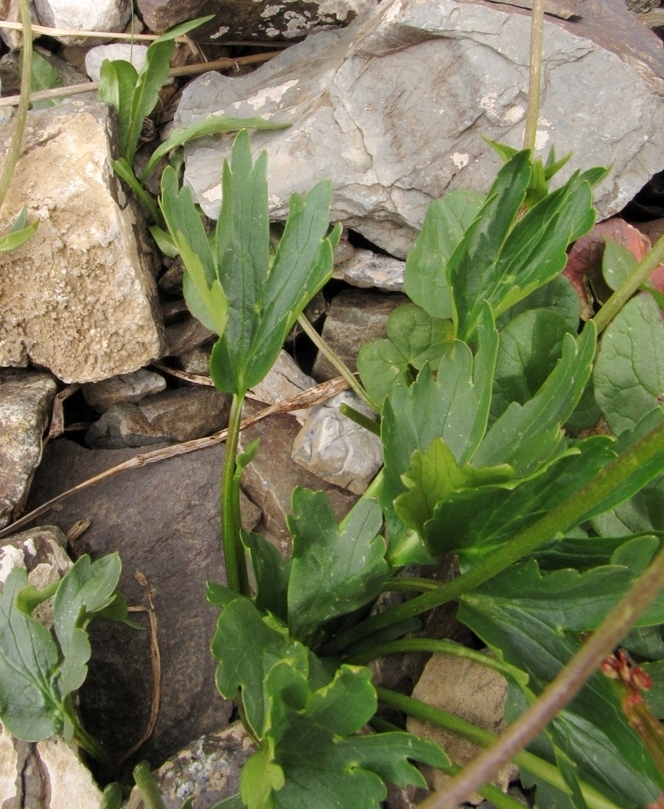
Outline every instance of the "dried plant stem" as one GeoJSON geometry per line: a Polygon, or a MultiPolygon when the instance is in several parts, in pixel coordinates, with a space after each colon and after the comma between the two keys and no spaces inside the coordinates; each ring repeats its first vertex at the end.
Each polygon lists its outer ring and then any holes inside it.
{"type": "MultiPolygon", "coordinates": [[[[178,77],[198,74],[216,70],[235,69],[239,66],[261,63],[273,58],[281,51],[273,51],[267,53],[250,55],[233,59],[227,58],[174,68],[169,71],[169,77],[178,77]]],[[[78,84],[38,91],[29,95],[29,102],[72,96],[97,91],[99,87],[99,82],[88,82],[78,84]]],[[[0,107],[19,105],[21,96],[10,96],[0,99],[0,107]]]]}
{"type": "Polygon", "coordinates": [[[575,695],[662,589],[664,585],[664,550],[662,550],[643,574],[605,619],[600,627],[574,658],[558,675],[540,697],[506,732],[496,744],[483,753],[457,777],[452,782],[443,794],[437,793],[420,804],[420,809],[454,809],[478,787],[485,783],[505,764],[532,741],[551,720],[575,695]]]}
{"type": "Polygon", "coordinates": [[[23,47],[20,93],[17,103],[18,107],[15,119],[15,127],[11,142],[5,158],[5,162],[0,177],[0,209],[3,205],[12,180],[16,164],[20,154],[29,107],[31,82],[31,73],[33,44],[30,17],[28,5],[28,0],[20,0],[19,9],[25,33],[23,47]]]}
{"type": "Polygon", "coordinates": [[[544,0],[532,0],[530,54],[529,90],[524,139],[524,148],[530,149],[532,159],[535,152],[537,128],[540,105],[542,66],[544,0]]]}

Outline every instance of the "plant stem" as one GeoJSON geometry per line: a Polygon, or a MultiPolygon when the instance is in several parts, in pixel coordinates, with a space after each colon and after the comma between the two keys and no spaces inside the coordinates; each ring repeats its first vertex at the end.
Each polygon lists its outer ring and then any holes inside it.
{"type": "Polygon", "coordinates": [[[454,809],[479,785],[483,784],[506,762],[515,757],[515,752],[525,747],[575,695],[652,601],[664,587],[664,550],[661,550],[652,563],[605,619],[600,627],[566,667],[557,676],[542,694],[506,732],[495,745],[486,751],[446,788],[445,794],[434,795],[421,805],[422,809],[454,809]]]}
{"type": "Polygon", "coordinates": [[[222,546],[228,587],[244,595],[250,595],[247,569],[244,551],[241,539],[240,492],[239,477],[236,473],[236,462],[243,405],[245,396],[234,394],[232,402],[226,443],[222,485],[222,546]]]}
{"type": "Polygon", "coordinates": [[[118,782],[114,782],[107,785],[103,791],[99,809],[121,809],[124,795],[122,787],[118,782]]]}
{"type": "MultiPolygon", "coordinates": [[[[446,654],[471,660],[486,666],[498,672],[508,678],[513,679],[520,674],[519,670],[493,657],[453,641],[428,638],[405,638],[376,645],[358,654],[350,656],[345,662],[354,665],[365,665],[378,657],[388,654],[407,652],[429,652],[437,654],[446,654]]],[[[524,680],[523,674],[519,679],[524,680]]]]}
{"type": "Polygon", "coordinates": [[[592,509],[600,503],[631,475],[664,452],[664,422],[612,461],[585,486],[531,526],[517,534],[513,539],[485,557],[467,572],[450,582],[440,585],[436,590],[424,593],[403,604],[371,617],[338,636],[320,651],[324,654],[335,654],[378,630],[410,618],[460,597],[492,578],[552,538],[574,526],[592,509]]]}
{"type": "Polygon", "coordinates": [[[297,322],[314,344],[324,355],[336,369],[349,385],[352,390],[375,412],[380,413],[380,409],[370,398],[355,376],[339,356],[313,327],[304,314],[300,314],[297,319],[297,322]]]}
{"type": "MultiPolygon", "coordinates": [[[[443,728],[485,749],[496,742],[498,737],[444,710],[433,707],[419,700],[377,686],[376,690],[379,701],[398,710],[443,728]]],[[[522,749],[512,757],[514,763],[563,792],[567,793],[568,789],[558,768],[537,756],[522,749]]],[[[589,809],[621,809],[590,785],[580,782],[581,791],[588,804],[589,809]]],[[[419,805],[418,809],[431,809],[428,800],[419,805]]],[[[453,806],[457,809],[458,800],[453,806]]]]}
{"type": "Polygon", "coordinates": [[[664,236],[662,236],[637,266],[626,280],[609,298],[597,313],[593,319],[599,334],[608,325],[637,290],[645,283],[654,269],[664,262],[664,236]]]}
{"type": "Polygon", "coordinates": [[[149,763],[146,761],[142,761],[134,767],[133,774],[136,786],[147,809],[165,809],[165,805],[157,787],[151,772],[149,763]]]}
{"type": "Polygon", "coordinates": [[[0,209],[3,205],[11,183],[17,161],[20,154],[30,101],[32,55],[33,47],[31,23],[28,5],[28,0],[20,0],[19,6],[21,22],[23,26],[24,36],[23,42],[20,93],[19,102],[15,119],[15,128],[0,178],[0,209]]]}
{"type": "Polygon", "coordinates": [[[536,144],[537,127],[539,115],[541,90],[543,31],[544,9],[544,0],[533,0],[531,16],[531,33],[530,46],[528,102],[524,138],[524,148],[530,149],[531,160],[534,160],[536,144]]]}
{"type": "Polygon", "coordinates": [[[65,708],[69,720],[72,724],[74,732],[73,735],[74,742],[81,748],[99,764],[101,768],[104,780],[109,779],[113,769],[113,765],[108,754],[96,738],[86,731],[79,719],[73,707],[73,702],[70,693],[65,701],[65,708]]]}

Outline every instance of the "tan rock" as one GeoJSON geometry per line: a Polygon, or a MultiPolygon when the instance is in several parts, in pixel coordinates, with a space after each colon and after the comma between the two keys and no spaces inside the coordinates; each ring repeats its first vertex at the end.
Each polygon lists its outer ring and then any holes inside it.
{"type": "MultiPolygon", "coordinates": [[[[432,656],[413,691],[413,696],[431,705],[449,712],[498,736],[505,728],[504,705],[507,692],[507,683],[503,676],[480,663],[450,655],[437,654],[432,656]]],[[[407,726],[409,731],[438,743],[455,764],[464,765],[475,759],[481,753],[481,748],[441,728],[410,717],[407,726]]],[[[518,777],[518,768],[511,764],[500,770],[492,783],[505,792],[510,781],[518,777]]],[[[425,776],[433,789],[442,790],[451,778],[438,770],[423,768],[425,776]]],[[[483,799],[476,793],[471,802],[477,804],[483,799]]]]}
{"type": "MultiPolygon", "coordinates": [[[[149,260],[150,250],[142,240],[142,227],[111,168],[110,117],[107,105],[78,99],[29,114],[23,150],[3,210],[2,232],[6,232],[25,203],[29,220],[39,219],[38,233],[18,249],[0,254],[0,366],[25,366],[30,361],[45,366],[66,382],[90,382],[133,371],[165,353],[163,325],[149,260]]],[[[0,154],[5,154],[12,126],[0,129],[0,154]]]]}

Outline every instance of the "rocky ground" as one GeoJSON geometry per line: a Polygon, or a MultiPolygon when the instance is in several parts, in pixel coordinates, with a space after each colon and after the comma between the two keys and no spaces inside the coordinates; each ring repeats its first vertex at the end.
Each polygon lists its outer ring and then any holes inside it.
{"type": "MultiPolygon", "coordinates": [[[[183,760],[161,772],[168,806],[180,806],[183,784],[197,791],[205,783],[211,802],[234,792],[248,743],[230,722],[232,706],[216,692],[210,645],[217,614],[204,600],[206,580],[222,580],[219,537],[219,484],[229,403],[206,376],[212,334],[190,316],[181,297],[181,264],[161,256],[146,229],[142,211],[113,174],[110,161],[118,154],[115,117],[91,90],[30,111],[22,156],[0,218],[4,233],[25,203],[40,229],[26,245],[0,257],[0,579],[17,563],[33,571],[36,582],[61,575],[70,557],[119,551],[123,561],[122,591],[136,608],[154,606],[161,666],[159,714],[148,739],[142,740],[155,694],[148,613],[133,616],[147,631],[105,624],[94,628],[90,675],[80,695],[82,718],[123,768],[145,757],[156,767],[185,747],[183,760]],[[77,486],[79,490],[33,515],[34,510],[77,486]]],[[[363,341],[384,334],[387,315],[403,300],[403,264],[430,201],[457,187],[486,190],[499,160],[479,135],[519,145],[527,96],[529,17],[520,8],[489,2],[353,0],[274,3],[137,0],[134,20],[128,0],[69,3],[34,0],[34,23],[68,31],[41,36],[35,43],[67,85],[89,83],[108,54],[96,39],[70,35],[72,30],[159,32],[190,18],[213,12],[215,18],[178,45],[174,64],[181,68],[219,59],[229,59],[226,69],[178,78],[166,85],[137,162],[146,158],[171,129],[219,113],[293,124],[288,130],[257,133],[251,143],[268,151],[271,212],[276,223],[285,217],[291,192],[305,192],[322,176],[333,179],[332,218],[345,224],[332,282],[311,304],[306,314],[351,369],[363,341]]],[[[596,193],[600,219],[621,213],[654,240],[663,231],[661,172],[664,167],[664,60],[656,1],[629,10],[621,0],[552,0],[545,28],[545,81],[538,144],[574,154],[568,169],[613,164],[612,172],[596,193]]],[[[381,466],[380,441],[338,413],[343,400],[360,407],[328,362],[300,332],[292,334],[278,363],[247,406],[243,446],[260,437],[260,451],[243,478],[245,527],[259,527],[283,553],[289,548],[285,519],[295,486],[326,490],[338,516],[344,515],[381,466]],[[309,390],[308,402],[289,402],[309,390]]],[[[74,771],[61,744],[20,742],[0,736],[0,795],[3,808],[57,806],[57,794],[72,794],[74,771]]],[[[185,150],[185,180],[208,217],[218,215],[220,167],[232,139],[216,137],[193,142],[185,150]]],[[[1,136],[4,154],[12,131],[11,100],[18,87],[16,30],[3,30],[1,136]]],[[[77,806],[98,806],[97,789],[83,770],[76,788],[77,806]]],[[[414,684],[418,666],[406,663],[382,676],[414,684]]],[[[435,697],[425,677],[417,687],[442,706],[458,698],[448,693],[435,697]]],[[[0,19],[17,20],[14,0],[0,0],[0,19]]],[[[392,807],[413,806],[418,796],[394,793],[392,807]]],[[[496,712],[472,720],[495,727],[496,712]]],[[[142,45],[133,45],[130,58],[140,58],[142,45]]],[[[499,715],[504,693],[494,697],[499,715]]]]}

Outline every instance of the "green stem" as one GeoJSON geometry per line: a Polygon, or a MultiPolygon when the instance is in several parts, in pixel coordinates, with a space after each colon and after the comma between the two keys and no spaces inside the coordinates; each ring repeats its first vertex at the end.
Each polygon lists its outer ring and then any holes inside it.
{"type": "Polygon", "coordinates": [[[446,654],[471,660],[486,666],[511,679],[523,679],[519,672],[510,665],[483,653],[453,641],[428,638],[407,638],[375,645],[367,650],[348,658],[345,662],[354,665],[364,665],[380,656],[396,653],[427,652],[438,654],[446,654]]]}
{"type": "Polygon", "coordinates": [[[664,422],[649,433],[608,464],[605,468],[580,490],[531,526],[518,534],[513,539],[482,559],[477,565],[451,582],[440,585],[436,590],[424,593],[403,604],[371,617],[338,636],[320,651],[324,654],[335,654],[378,630],[413,617],[419,614],[456,599],[476,588],[559,534],[578,524],[581,519],[625,481],[628,477],[664,451],[664,422]]]}
{"type": "Polygon", "coordinates": [[[236,471],[236,463],[244,395],[233,394],[226,444],[222,486],[222,543],[227,582],[228,587],[244,595],[250,595],[248,576],[244,550],[241,539],[240,492],[240,481],[236,471]]]}
{"type": "Polygon", "coordinates": [[[23,44],[20,97],[15,119],[15,128],[0,178],[0,209],[3,205],[10,186],[14,172],[20,153],[30,102],[32,55],[33,47],[31,21],[28,5],[28,0],[20,0],[19,7],[21,23],[23,27],[23,44]]]}
{"type": "MultiPolygon", "coordinates": [[[[421,701],[377,686],[377,695],[380,702],[412,716],[441,727],[485,749],[496,742],[498,737],[446,711],[431,706],[421,701]]],[[[557,768],[534,754],[522,750],[513,756],[512,761],[545,782],[567,794],[568,789],[561,773],[557,768]]],[[[619,807],[590,785],[580,782],[581,791],[590,809],[621,809],[619,807]]],[[[420,807],[428,806],[427,800],[420,807]]]]}
{"type": "Polygon", "coordinates": [[[107,785],[103,791],[101,801],[99,805],[99,809],[120,809],[123,801],[124,795],[122,787],[117,781],[107,785]]]}
{"type": "Polygon", "coordinates": [[[136,786],[147,809],[165,809],[165,805],[152,775],[148,761],[142,761],[134,767],[133,774],[136,786]]]}
{"type": "Polygon", "coordinates": [[[101,768],[103,776],[103,780],[108,780],[113,770],[113,764],[108,754],[96,738],[86,731],[79,719],[73,707],[73,703],[71,694],[65,698],[64,705],[67,716],[73,727],[73,736],[74,742],[98,763],[101,768]]]}
{"type": "Polygon", "coordinates": [[[662,236],[637,266],[626,280],[609,298],[597,313],[593,319],[599,334],[608,325],[637,290],[645,283],[655,268],[664,262],[664,236],[662,236]]]}
{"type": "Polygon", "coordinates": [[[541,89],[544,6],[544,0],[533,0],[531,16],[531,27],[529,81],[528,103],[524,139],[524,148],[530,149],[531,159],[534,160],[538,120],[539,116],[541,89]]]}
{"type": "Polygon", "coordinates": [[[352,390],[375,412],[380,413],[380,409],[370,398],[362,386],[344,362],[339,356],[313,327],[304,314],[301,314],[297,319],[298,323],[314,344],[324,355],[336,369],[342,377],[349,385],[352,390]]]}
{"type": "Polygon", "coordinates": [[[651,564],[609,614],[599,628],[538,698],[503,735],[499,741],[477,759],[441,794],[433,796],[420,806],[430,809],[454,809],[475,789],[476,785],[484,783],[509,760],[516,760],[516,751],[521,750],[539,734],[561,709],[566,706],[600,665],[611,653],[620,640],[664,587],[664,550],[661,550],[651,564]]]}

